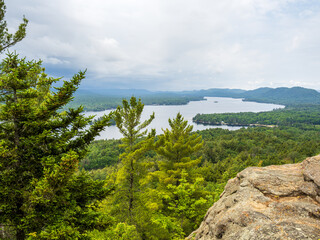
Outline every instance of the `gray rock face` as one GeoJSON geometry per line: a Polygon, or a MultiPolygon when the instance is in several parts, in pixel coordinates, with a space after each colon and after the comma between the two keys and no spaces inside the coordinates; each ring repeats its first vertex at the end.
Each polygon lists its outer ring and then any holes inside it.
{"type": "Polygon", "coordinates": [[[261,167],[250,167],[237,174],[236,178],[229,180],[221,197],[208,211],[203,221],[198,229],[190,235],[187,239],[208,240],[228,239],[233,240],[289,240],[293,239],[302,240],[320,240],[320,155],[314,157],[308,158],[301,163],[276,166],[261,167]]]}

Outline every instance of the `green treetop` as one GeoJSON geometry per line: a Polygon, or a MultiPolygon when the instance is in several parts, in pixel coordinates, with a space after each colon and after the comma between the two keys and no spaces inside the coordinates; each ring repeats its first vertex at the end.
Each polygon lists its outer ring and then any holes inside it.
{"type": "Polygon", "coordinates": [[[68,81],[64,81],[63,86],[53,89],[53,84],[60,80],[48,77],[45,73],[40,61],[27,61],[14,54],[9,54],[2,64],[0,70],[0,195],[0,223],[12,227],[18,240],[26,239],[27,237],[43,239],[81,239],[86,230],[95,227],[94,219],[98,217],[88,204],[99,198],[106,196],[107,190],[101,182],[91,180],[84,172],[78,172],[78,163],[85,154],[88,145],[108,124],[110,118],[106,116],[89,127],[87,127],[92,118],[85,118],[82,113],[82,107],[61,112],[61,108],[71,101],[73,95],[84,76],[84,72],[80,72],[68,81]]]}
{"type": "Polygon", "coordinates": [[[3,0],[0,0],[0,53],[2,52],[9,47],[14,45],[18,42],[22,40],[26,35],[26,28],[28,21],[26,18],[23,18],[23,23],[20,24],[18,30],[13,34],[9,33],[8,30],[6,21],[4,20],[6,9],[6,8],[5,4],[3,0]]]}
{"type": "MultiPolygon", "coordinates": [[[[193,177],[191,173],[194,168],[198,166],[201,161],[201,157],[197,158],[191,158],[192,155],[202,148],[203,142],[200,136],[196,134],[192,134],[193,125],[188,125],[188,122],[184,119],[180,113],[178,113],[175,119],[168,119],[171,129],[165,129],[163,135],[159,136],[159,143],[160,147],[156,149],[158,154],[163,157],[161,162],[159,162],[159,168],[161,173],[160,177],[160,181],[165,185],[171,184],[175,185],[179,185],[179,181],[182,177],[182,171],[188,172],[189,176],[189,181],[193,177]]],[[[191,180],[194,181],[195,179],[191,180]]]]}
{"type": "MultiPolygon", "coordinates": [[[[145,128],[151,123],[154,118],[154,113],[145,121],[141,122],[141,116],[145,105],[141,101],[141,99],[137,100],[135,97],[131,97],[130,102],[128,102],[125,98],[122,102],[123,107],[118,106],[117,110],[113,112],[116,125],[123,136],[122,140],[123,144],[127,151],[131,151],[135,150],[135,145],[136,147],[139,145],[136,145],[138,139],[147,135],[147,131],[145,128]]],[[[154,132],[151,133],[154,134],[154,132]]]]}
{"type": "Polygon", "coordinates": [[[129,222],[129,223],[137,225],[136,217],[137,213],[137,207],[140,205],[139,200],[140,183],[139,182],[146,170],[143,161],[143,155],[152,148],[154,140],[155,131],[153,129],[147,136],[147,130],[145,129],[151,122],[154,118],[154,112],[146,121],[141,121],[141,117],[144,105],[139,98],[138,102],[135,97],[131,97],[130,103],[124,99],[123,102],[123,106],[119,106],[115,112],[114,110],[114,119],[119,130],[123,134],[122,143],[123,141],[122,147],[125,147],[125,152],[120,156],[121,164],[117,174],[117,192],[115,196],[115,200],[121,208],[124,215],[120,220],[129,222]],[[144,137],[144,139],[140,138],[144,137]]]}
{"type": "Polygon", "coordinates": [[[210,203],[207,198],[208,192],[204,190],[206,183],[203,178],[199,175],[198,167],[201,161],[201,157],[193,156],[203,147],[203,142],[200,136],[191,132],[193,127],[178,113],[175,119],[169,119],[169,124],[172,129],[165,129],[164,134],[159,136],[156,151],[160,157],[158,164],[158,170],[149,174],[149,185],[156,187],[148,192],[153,202],[146,203],[150,210],[155,209],[154,219],[161,219],[167,225],[162,225],[163,231],[168,231],[169,234],[175,232],[175,234],[182,238],[193,230],[196,224],[198,224],[210,203]],[[171,225],[171,229],[168,228],[169,222],[171,225]]]}

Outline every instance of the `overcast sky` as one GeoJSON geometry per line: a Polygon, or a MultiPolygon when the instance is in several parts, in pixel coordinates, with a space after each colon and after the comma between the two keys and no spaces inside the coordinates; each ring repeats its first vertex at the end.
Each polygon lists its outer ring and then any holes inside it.
{"type": "Polygon", "coordinates": [[[87,69],[87,78],[82,82],[82,87],[121,88],[140,88],[152,90],[184,90],[218,88],[231,88],[252,89],[260,87],[301,86],[309,88],[320,89],[320,0],[106,0],[5,0],[7,7],[6,19],[10,30],[15,31],[24,14],[29,21],[26,38],[11,49],[30,59],[42,59],[49,74],[56,77],[69,77],[81,69],[87,69]]]}

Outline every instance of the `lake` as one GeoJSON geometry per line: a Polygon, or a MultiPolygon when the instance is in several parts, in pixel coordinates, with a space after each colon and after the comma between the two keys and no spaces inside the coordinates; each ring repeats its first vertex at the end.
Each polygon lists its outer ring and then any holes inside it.
{"type": "MultiPolygon", "coordinates": [[[[169,128],[168,119],[170,118],[174,118],[179,111],[186,121],[188,119],[189,124],[193,125],[193,131],[208,129],[209,128],[222,128],[232,130],[240,129],[242,127],[222,126],[212,126],[193,123],[192,119],[196,114],[223,113],[250,112],[255,112],[270,111],[277,108],[283,108],[284,106],[280,105],[242,101],[242,99],[225,98],[215,97],[205,97],[206,100],[198,101],[192,101],[185,105],[145,105],[142,117],[143,120],[147,119],[154,111],[155,113],[155,118],[148,128],[155,128],[158,135],[162,133],[162,128],[169,128]]],[[[100,133],[100,136],[96,137],[97,140],[102,139],[119,139],[123,136],[119,132],[116,126],[111,126],[106,128],[106,130],[100,133]]],[[[113,110],[104,110],[106,111],[94,112],[86,112],[85,115],[95,115],[95,119],[109,113],[113,110]]]]}

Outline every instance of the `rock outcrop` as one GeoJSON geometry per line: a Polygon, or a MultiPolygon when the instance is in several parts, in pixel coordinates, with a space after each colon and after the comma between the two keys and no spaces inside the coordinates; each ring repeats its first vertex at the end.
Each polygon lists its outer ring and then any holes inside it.
{"type": "Polygon", "coordinates": [[[229,180],[221,197],[208,211],[203,221],[198,229],[190,235],[187,239],[208,240],[214,240],[218,239],[227,240],[264,240],[305,239],[316,240],[320,239],[320,155],[314,157],[308,158],[301,163],[275,166],[261,167],[250,167],[237,174],[236,178],[229,180]]]}

